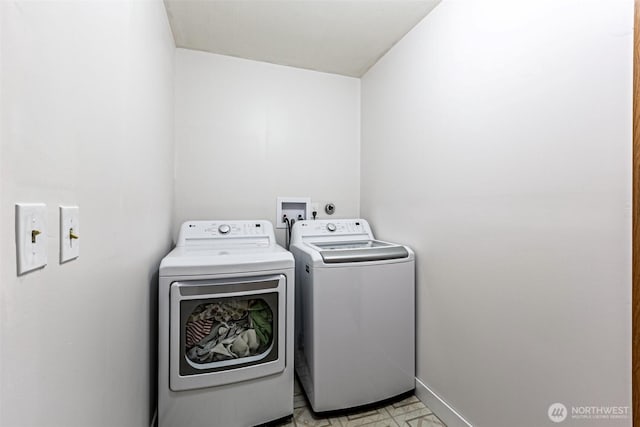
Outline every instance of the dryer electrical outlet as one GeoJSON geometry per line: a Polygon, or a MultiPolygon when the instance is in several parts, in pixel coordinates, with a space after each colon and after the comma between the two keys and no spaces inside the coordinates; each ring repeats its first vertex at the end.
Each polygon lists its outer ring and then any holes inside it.
{"type": "Polygon", "coordinates": [[[39,203],[17,203],[15,207],[16,235],[17,265],[17,274],[21,275],[33,270],[45,267],[47,263],[47,228],[46,205],[39,203]]]}
{"type": "Polygon", "coordinates": [[[285,221],[283,220],[284,214],[288,218],[297,221],[310,219],[311,211],[311,199],[307,197],[277,197],[276,216],[276,228],[287,228],[285,221]]]}
{"type": "Polygon", "coordinates": [[[80,242],[79,206],[59,206],[60,216],[60,263],[64,263],[78,257],[79,256],[80,242]]]}

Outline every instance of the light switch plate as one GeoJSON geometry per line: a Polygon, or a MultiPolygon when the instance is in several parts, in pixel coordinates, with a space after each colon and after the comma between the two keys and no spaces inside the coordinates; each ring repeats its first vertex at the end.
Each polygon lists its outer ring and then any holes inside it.
{"type": "Polygon", "coordinates": [[[17,268],[18,276],[36,269],[43,268],[47,263],[47,227],[46,204],[17,203],[15,212],[16,230],[17,268]]]}
{"type": "Polygon", "coordinates": [[[80,233],[79,210],[79,206],[59,206],[60,216],[60,263],[64,263],[78,257],[80,248],[80,233]]]}

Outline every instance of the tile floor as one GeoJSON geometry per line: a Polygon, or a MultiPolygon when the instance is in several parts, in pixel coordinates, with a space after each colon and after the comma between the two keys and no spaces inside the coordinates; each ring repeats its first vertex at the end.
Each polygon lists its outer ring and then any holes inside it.
{"type": "Polygon", "coordinates": [[[310,409],[300,385],[296,378],[294,389],[294,411],[293,420],[280,426],[285,427],[328,427],[333,426],[342,427],[446,427],[417,397],[412,396],[381,407],[358,412],[325,418],[316,416],[310,409]]]}

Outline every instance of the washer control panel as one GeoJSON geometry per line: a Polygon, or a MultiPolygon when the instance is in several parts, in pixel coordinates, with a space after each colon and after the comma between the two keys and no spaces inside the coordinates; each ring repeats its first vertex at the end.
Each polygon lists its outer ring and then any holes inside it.
{"type": "Polygon", "coordinates": [[[296,224],[302,236],[342,235],[357,234],[367,234],[371,232],[366,221],[359,219],[355,219],[353,220],[306,220],[296,224]]]}

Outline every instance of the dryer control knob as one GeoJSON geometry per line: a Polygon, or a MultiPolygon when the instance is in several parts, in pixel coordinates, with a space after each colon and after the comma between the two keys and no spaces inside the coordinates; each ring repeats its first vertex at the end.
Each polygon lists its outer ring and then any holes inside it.
{"type": "Polygon", "coordinates": [[[231,229],[229,225],[225,224],[218,226],[218,231],[222,234],[228,234],[231,229]]]}
{"type": "Polygon", "coordinates": [[[336,231],[336,225],[332,223],[328,223],[326,227],[328,231],[332,232],[336,231]]]}

